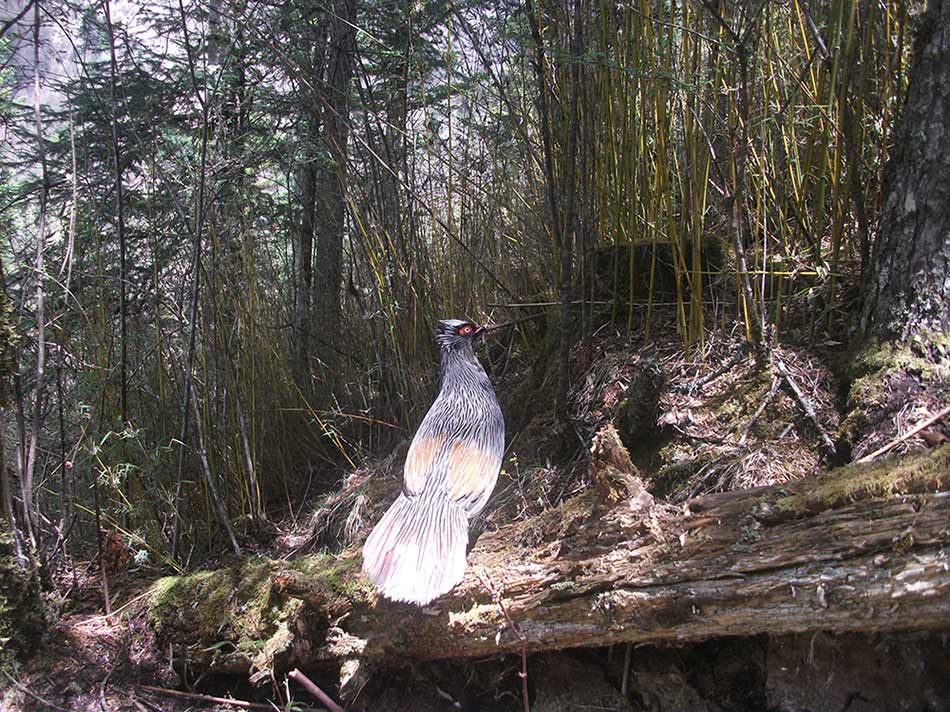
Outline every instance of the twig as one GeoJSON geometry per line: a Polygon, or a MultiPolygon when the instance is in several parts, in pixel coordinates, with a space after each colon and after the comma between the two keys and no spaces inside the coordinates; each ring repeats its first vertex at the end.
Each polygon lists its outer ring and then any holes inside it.
{"type": "MultiPolygon", "coordinates": [[[[174,690],[146,685],[137,685],[140,690],[175,698],[192,700],[209,703],[228,705],[244,709],[265,710],[272,712],[274,708],[269,704],[256,703],[232,698],[225,698],[195,693],[174,690]]],[[[307,708],[301,712],[320,712],[312,708],[307,708]]]]}
{"type": "Polygon", "coordinates": [[[894,439],[885,445],[873,452],[864,456],[856,461],[858,463],[866,463],[885,453],[902,442],[912,437],[929,426],[939,421],[950,413],[950,406],[947,406],[936,414],[924,420],[904,434],[894,439]]]}
{"type": "Polygon", "coordinates": [[[837,450],[834,444],[819,422],[813,406],[802,393],[798,387],[784,363],[776,356],[774,360],[776,366],[782,378],[787,385],[793,396],[817,432],[822,443],[830,456],[834,456],[837,450]]]}
{"type": "Polygon", "coordinates": [[[695,394],[704,386],[708,383],[718,378],[733,368],[746,358],[749,352],[749,343],[743,343],[738,354],[736,355],[713,373],[693,382],[686,386],[679,389],[687,391],[691,394],[695,394]]]}
{"type": "Polygon", "coordinates": [[[771,387],[769,392],[746,426],[739,441],[739,446],[744,445],[749,433],[777,393],[782,379],[774,376],[773,375],[771,387]]]}
{"type": "MultiPolygon", "coordinates": [[[[488,303],[486,306],[496,308],[525,308],[540,307],[559,306],[563,303],[559,301],[539,301],[537,302],[522,302],[500,303],[488,303]]],[[[572,305],[590,304],[599,305],[613,305],[613,301],[574,300],[569,302],[572,305]]]]}
{"type": "Polygon", "coordinates": [[[152,712],[163,712],[163,710],[145,698],[134,697],[130,700],[140,712],[148,712],[148,710],[152,710],[152,712]]]}
{"type": "Polygon", "coordinates": [[[25,694],[51,709],[63,712],[70,712],[67,709],[56,705],[46,700],[12,677],[9,673],[4,670],[4,674],[16,688],[25,694]]]}
{"type": "Polygon", "coordinates": [[[499,607],[509,627],[520,643],[521,663],[521,669],[520,673],[523,708],[524,712],[530,712],[528,689],[527,656],[527,639],[512,619],[503,601],[501,590],[483,577],[479,571],[475,575],[492,596],[494,601],[499,607]]]}
{"type": "Polygon", "coordinates": [[[295,668],[295,669],[289,672],[288,676],[300,684],[323,704],[332,712],[344,712],[343,708],[339,706],[336,702],[325,693],[302,672],[295,668]]]}
{"type": "Polygon", "coordinates": [[[633,643],[628,642],[625,648],[624,663],[621,686],[621,695],[626,698],[628,696],[629,684],[629,675],[631,667],[633,643]]]}

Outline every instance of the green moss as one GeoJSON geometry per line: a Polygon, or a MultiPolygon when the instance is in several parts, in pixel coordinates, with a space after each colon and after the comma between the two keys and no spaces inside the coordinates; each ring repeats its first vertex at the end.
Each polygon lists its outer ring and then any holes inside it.
{"type": "Polygon", "coordinates": [[[839,426],[837,440],[848,447],[853,446],[881,417],[880,412],[893,408],[895,397],[903,401],[915,396],[920,387],[930,390],[938,397],[950,394],[950,371],[947,366],[950,355],[950,336],[934,334],[924,334],[907,343],[870,339],[850,355],[844,370],[845,380],[849,385],[846,402],[847,414],[839,426]],[[901,396],[900,389],[911,391],[901,396]]]}
{"type": "Polygon", "coordinates": [[[294,571],[305,576],[315,591],[326,591],[318,605],[322,614],[352,600],[368,600],[372,594],[371,587],[360,571],[360,559],[355,556],[339,558],[324,553],[300,558],[290,562],[250,559],[235,567],[161,579],[153,584],[149,595],[147,620],[159,636],[188,645],[193,660],[213,661],[215,656],[237,653],[249,657],[254,675],[269,672],[277,658],[291,648],[316,617],[300,598],[281,594],[276,581],[282,572],[294,571]]]}
{"type": "Polygon", "coordinates": [[[235,567],[161,579],[154,584],[150,592],[147,620],[159,635],[188,645],[197,656],[203,653],[206,659],[236,651],[250,657],[252,670],[265,671],[271,668],[274,658],[292,643],[288,622],[295,620],[303,604],[299,600],[281,597],[275,592],[271,577],[272,563],[266,560],[250,559],[235,567]]]}
{"type": "Polygon", "coordinates": [[[887,341],[882,343],[876,340],[870,340],[863,345],[850,361],[847,375],[851,386],[849,394],[849,405],[870,404],[880,401],[885,394],[887,374],[897,371],[902,371],[928,378],[936,375],[938,366],[919,352],[913,343],[909,344],[887,341]]]}
{"type": "Polygon", "coordinates": [[[366,589],[366,579],[362,574],[361,559],[357,556],[348,556],[338,557],[327,554],[315,554],[311,556],[305,556],[290,562],[290,568],[305,574],[316,577],[332,591],[349,598],[359,595],[360,591],[366,589]]]}
{"type": "Polygon", "coordinates": [[[17,561],[11,536],[5,529],[0,528],[0,669],[6,669],[15,659],[24,655],[31,649],[44,625],[46,618],[46,610],[41,599],[37,577],[32,573],[22,568],[17,561]]]}
{"type": "Polygon", "coordinates": [[[362,574],[360,557],[354,556],[337,557],[327,554],[315,554],[290,561],[288,568],[313,577],[318,583],[323,585],[332,593],[352,601],[369,601],[373,594],[373,588],[362,574]]]}
{"type": "Polygon", "coordinates": [[[559,581],[551,584],[549,588],[554,591],[569,592],[582,589],[581,585],[574,581],[563,580],[565,581],[559,581]]]}
{"type": "Polygon", "coordinates": [[[162,578],[154,584],[150,593],[148,617],[150,623],[159,635],[173,635],[177,638],[207,644],[224,639],[236,640],[265,632],[273,623],[274,610],[271,605],[270,567],[266,561],[248,560],[239,567],[199,572],[185,576],[162,578]]]}
{"type": "Polygon", "coordinates": [[[817,479],[801,492],[778,499],[774,505],[778,510],[799,514],[819,510],[869,497],[882,497],[937,490],[947,486],[950,475],[950,445],[945,445],[934,450],[901,457],[893,457],[865,464],[854,464],[834,470],[824,477],[817,479]]]}

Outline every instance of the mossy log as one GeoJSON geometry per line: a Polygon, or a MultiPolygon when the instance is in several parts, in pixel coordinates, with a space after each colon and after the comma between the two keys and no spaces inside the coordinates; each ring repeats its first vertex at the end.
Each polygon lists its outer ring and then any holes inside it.
{"type": "Polygon", "coordinates": [[[359,571],[359,554],[252,563],[228,573],[210,572],[160,581],[152,593],[149,616],[161,635],[188,648],[192,663],[229,671],[360,660],[388,662],[474,657],[521,650],[535,651],[626,642],[692,641],[727,635],[776,634],[816,631],[881,631],[950,628],[950,445],[930,452],[835,470],[820,478],[771,487],[700,497],[677,509],[635,498],[605,510],[593,491],[539,517],[482,535],[471,553],[468,574],[457,588],[425,610],[378,599],[359,571]],[[221,592],[203,588],[213,576],[221,592]]]}

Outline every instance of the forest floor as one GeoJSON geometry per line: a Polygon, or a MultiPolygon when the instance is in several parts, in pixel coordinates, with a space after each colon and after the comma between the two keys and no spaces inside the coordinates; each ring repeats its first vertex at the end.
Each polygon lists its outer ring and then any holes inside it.
{"type": "MultiPolygon", "coordinates": [[[[591,482],[586,442],[606,424],[614,425],[649,490],[658,499],[676,506],[697,495],[763,486],[817,475],[848,456],[863,455],[934,411],[934,403],[909,386],[897,422],[843,454],[828,451],[826,436],[840,443],[842,430],[855,409],[847,388],[855,382],[843,344],[833,339],[787,339],[773,350],[780,367],[759,371],[737,334],[714,335],[688,357],[672,334],[647,348],[618,334],[601,333],[573,350],[571,405],[574,433],[561,428],[553,416],[554,368],[532,366],[528,353],[510,363],[489,353],[500,398],[509,421],[509,445],[503,472],[480,527],[484,532],[540,514],[589,489],[591,482]],[[801,401],[778,375],[784,371],[814,412],[808,416],[801,401]]],[[[530,656],[529,669],[534,712],[566,710],[795,710],[950,709],[950,657],[945,638],[937,634],[824,635],[723,638],[680,646],[612,646],[530,656]],[[585,699],[576,698],[576,680],[584,680],[585,699]]],[[[32,658],[9,674],[0,710],[89,710],[302,709],[313,701],[281,674],[254,688],[243,676],[201,677],[180,664],[173,645],[159,640],[146,620],[148,590],[154,576],[126,560],[112,578],[113,614],[102,614],[97,580],[88,573],[79,576],[66,613],[50,628],[32,658]],[[229,704],[212,699],[233,696],[246,702],[229,704]]],[[[379,673],[373,699],[362,699],[360,710],[520,710],[517,655],[488,660],[418,664],[379,673]]],[[[315,550],[338,552],[358,544],[391,500],[399,484],[404,446],[344,478],[339,490],[319,497],[308,520],[278,528],[251,550],[279,560],[315,550]]],[[[896,445],[894,452],[907,452],[933,443],[915,436],[896,445]]]]}

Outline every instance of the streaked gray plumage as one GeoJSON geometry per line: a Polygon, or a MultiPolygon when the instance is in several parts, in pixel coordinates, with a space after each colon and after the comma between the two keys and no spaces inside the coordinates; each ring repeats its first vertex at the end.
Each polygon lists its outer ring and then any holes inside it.
{"type": "Polygon", "coordinates": [[[502,413],[489,379],[472,350],[473,340],[486,331],[465,320],[444,320],[437,323],[436,338],[441,350],[442,380],[440,392],[417,430],[406,458],[402,492],[371,533],[363,547],[363,569],[386,598],[423,605],[452,589],[464,576],[469,521],[482,511],[497,481],[504,451],[505,430],[502,413]]]}

